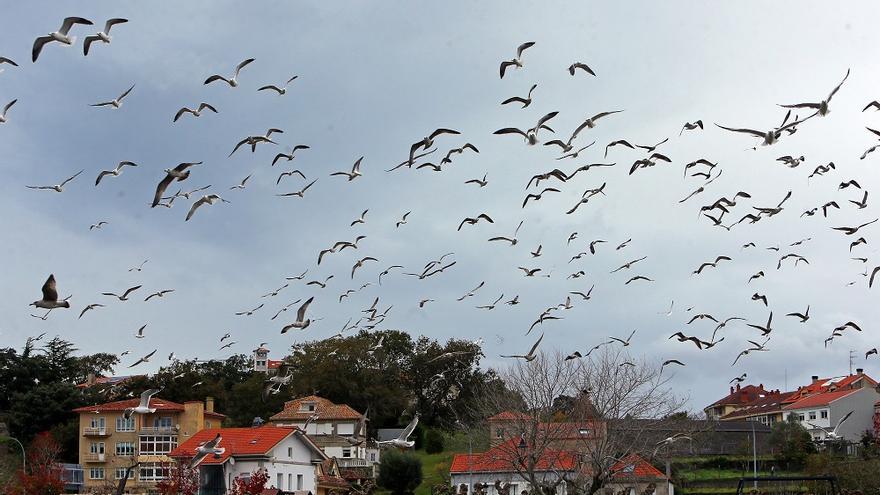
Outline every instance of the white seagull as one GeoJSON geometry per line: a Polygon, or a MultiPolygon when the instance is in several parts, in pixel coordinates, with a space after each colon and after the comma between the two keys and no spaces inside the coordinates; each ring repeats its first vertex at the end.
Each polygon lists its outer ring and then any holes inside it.
{"type": "Polygon", "coordinates": [[[6,123],[7,121],[7,113],[10,108],[17,102],[17,98],[7,103],[3,108],[2,114],[1,112],[0,115],[0,123],[6,123]]]}
{"type": "Polygon", "coordinates": [[[50,274],[50,275],[42,287],[42,298],[30,304],[36,307],[45,309],[66,308],[70,307],[69,303],[66,299],[61,301],[58,300],[58,296],[54,274],[50,274]]]}
{"type": "Polygon", "coordinates": [[[104,30],[93,35],[85,37],[83,46],[84,50],[84,56],[88,55],[91,44],[96,41],[100,41],[107,44],[111,42],[112,38],[109,33],[112,27],[117,24],[127,23],[129,20],[122,18],[113,18],[106,21],[104,30]]]}
{"type": "Polygon", "coordinates": [[[233,77],[229,79],[219,75],[213,75],[207,78],[204,83],[206,85],[212,82],[216,81],[221,80],[225,82],[231,87],[237,87],[238,85],[237,78],[239,74],[241,69],[255,60],[254,58],[250,58],[243,61],[239,64],[236,67],[233,77]]]}
{"type": "Polygon", "coordinates": [[[391,440],[378,442],[379,447],[388,446],[392,446],[401,449],[405,449],[412,448],[416,442],[408,440],[418,423],[419,417],[417,413],[410,422],[397,438],[391,440]]]}
{"type": "Polygon", "coordinates": [[[272,85],[268,85],[260,87],[257,91],[272,90],[277,91],[278,95],[282,95],[286,94],[287,86],[293,81],[299,77],[295,75],[288,79],[283,86],[279,88],[278,86],[272,85]]]}
{"type": "Polygon", "coordinates": [[[97,107],[110,106],[114,109],[119,109],[122,105],[122,101],[133,89],[136,85],[133,85],[115,99],[109,101],[92,104],[89,106],[97,107]]]}
{"type": "Polygon", "coordinates": [[[189,221],[195,212],[201,205],[205,204],[212,205],[216,202],[219,201],[227,203],[231,203],[223,198],[216,194],[210,194],[202,197],[195,202],[194,202],[187,215],[185,221],[189,221]]]}
{"type": "Polygon", "coordinates": [[[140,402],[138,406],[125,409],[123,415],[126,419],[130,418],[134,414],[153,414],[157,409],[149,407],[151,398],[163,389],[149,389],[140,394],[140,402]]]}
{"type": "Polygon", "coordinates": [[[63,20],[61,28],[57,31],[48,34],[48,35],[39,37],[35,39],[32,50],[32,61],[36,62],[44,46],[48,43],[56,41],[68,46],[73,45],[77,38],[67,35],[74,24],[92,25],[93,21],[80,17],[68,17],[63,20]]]}
{"type": "Polygon", "coordinates": [[[81,169],[79,172],[61,182],[60,184],[51,186],[31,186],[29,185],[25,187],[32,189],[45,190],[53,190],[56,192],[60,193],[63,191],[63,187],[69,182],[73,180],[83,172],[81,169]]]}
{"type": "Polygon", "coordinates": [[[110,170],[102,170],[96,179],[95,186],[99,184],[103,177],[107,175],[111,175],[117,177],[121,174],[123,166],[137,167],[136,163],[129,161],[121,161],[114,169],[110,170]]]}
{"type": "Polygon", "coordinates": [[[191,461],[189,467],[191,469],[195,468],[206,456],[211,455],[218,457],[225,452],[225,448],[220,448],[218,446],[222,439],[221,433],[217,433],[215,438],[198,446],[194,456],[191,461]]]}

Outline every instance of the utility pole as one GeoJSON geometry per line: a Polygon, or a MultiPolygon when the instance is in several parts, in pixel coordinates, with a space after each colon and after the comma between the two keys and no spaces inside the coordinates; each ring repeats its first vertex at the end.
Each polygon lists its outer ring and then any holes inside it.
{"type": "Polygon", "coordinates": [[[850,350],[849,353],[849,375],[853,375],[853,364],[854,360],[855,352],[854,350],[850,350]]]}
{"type": "MultiPolygon", "coordinates": [[[[755,430],[754,421],[752,421],[753,446],[753,478],[757,478],[757,467],[756,446],[756,435],[755,430]]],[[[753,487],[757,492],[757,479],[753,480],[753,487]]]]}
{"type": "Polygon", "coordinates": [[[21,442],[15,438],[8,436],[0,437],[0,438],[7,439],[13,441],[18,444],[22,452],[22,473],[26,475],[26,455],[25,450],[21,442]]]}

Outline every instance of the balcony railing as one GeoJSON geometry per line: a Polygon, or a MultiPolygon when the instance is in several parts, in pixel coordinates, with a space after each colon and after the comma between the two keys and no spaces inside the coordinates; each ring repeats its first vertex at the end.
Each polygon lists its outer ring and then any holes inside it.
{"type": "Polygon", "coordinates": [[[139,433],[144,434],[176,434],[178,430],[176,426],[144,426],[139,429],[139,433]]]}
{"type": "Polygon", "coordinates": [[[343,468],[362,467],[370,467],[374,464],[366,459],[352,458],[336,458],[339,467],[343,468]]]}
{"type": "Polygon", "coordinates": [[[84,427],[83,432],[83,436],[107,436],[111,434],[110,430],[105,427],[84,427]]]}
{"type": "Polygon", "coordinates": [[[106,462],[105,458],[107,454],[101,453],[91,453],[89,454],[85,454],[83,458],[84,462],[106,462]]]}

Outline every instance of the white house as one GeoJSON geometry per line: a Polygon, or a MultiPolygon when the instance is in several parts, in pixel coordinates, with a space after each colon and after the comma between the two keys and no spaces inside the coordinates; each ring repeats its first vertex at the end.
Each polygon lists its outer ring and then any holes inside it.
{"type": "Polygon", "coordinates": [[[344,482],[332,468],[328,471],[326,463],[329,459],[315,443],[299,429],[270,426],[261,427],[209,429],[202,430],[175,449],[170,456],[184,462],[193,456],[197,447],[204,442],[212,439],[219,433],[221,437],[220,446],[226,451],[218,456],[207,456],[200,465],[200,495],[217,495],[227,493],[236,477],[248,478],[257,469],[266,469],[269,476],[267,487],[292,492],[297,491],[310,492],[315,495],[320,495],[344,482]]]}
{"type": "Polygon", "coordinates": [[[852,413],[837,431],[837,436],[852,442],[858,442],[866,430],[873,431],[874,404],[880,399],[880,394],[877,390],[877,383],[859,369],[855,375],[823,380],[813,377],[813,383],[804,389],[804,393],[794,401],[783,408],[783,419],[787,420],[793,414],[810,433],[815,441],[824,441],[828,436],[828,432],[833,431],[845,415],[852,413]],[[809,392],[817,389],[816,393],[809,392]]]}

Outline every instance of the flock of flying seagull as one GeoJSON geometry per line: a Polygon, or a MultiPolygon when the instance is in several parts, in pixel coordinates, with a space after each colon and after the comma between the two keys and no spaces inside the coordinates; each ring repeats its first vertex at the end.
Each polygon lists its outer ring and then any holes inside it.
{"type": "MultiPolygon", "coordinates": [[[[309,317],[310,306],[334,278],[354,280],[358,272],[378,268],[377,286],[381,286],[383,278],[396,274],[421,280],[442,275],[457,264],[452,252],[427,260],[424,266],[415,269],[393,264],[383,269],[377,256],[356,256],[349,272],[310,279],[306,268],[300,275],[287,277],[281,286],[261,296],[260,305],[234,314],[250,318],[293,283],[300,283],[319,294],[281,305],[270,321],[296,306],[295,319],[279,325],[280,333],[305,330],[321,318],[309,317]]],[[[560,150],[555,163],[569,163],[585,154],[597,141],[586,142],[589,131],[623,113],[624,109],[608,109],[592,114],[568,133],[554,130],[559,111],[549,111],[526,128],[506,127],[493,131],[495,136],[518,136],[526,146],[540,145],[560,150]]],[[[768,309],[767,322],[749,322],[738,316],[719,317],[697,312],[684,325],[712,322],[715,327],[704,332],[677,331],[668,338],[707,351],[726,339],[719,333],[735,321],[757,331],[731,365],[754,353],[767,351],[774,327],[769,297],[757,289],[751,299],[768,309]]],[[[481,153],[474,143],[452,143],[462,132],[440,126],[412,144],[401,163],[385,171],[414,170],[441,172],[459,156],[481,153]],[[449,147],[441,160],[422,161],[439,150],[441,145],[449,147]]],[[[779,105],[785,112],[780,124],[757,129],[716,124],[718,128],[730,133],[759,139],[755,146],[771,146],[808,124],[817,126],[830,111],[831,101],[850,75],[850,70],[826,97],[817,101],[779,105]]],[[[701,204],[696,215],[727,231],[780,215],[793,192],[789,191],[769,206],[744,204],[753,197],[745,190],[701,204]]],[[[576,165],[570,172],[557,167],[529,179],[520,209],[535,208],[547,195],[558,194],[579,175],[590,176],[590,170],[617,167],[616,161],[576,165]]],[[[163,170],[149,206],[172,208],[175,201],[205,191],[209,186],[167,194],[170,186],[187,182],[191,175],[198,175],[202,161],[181,163],[163,170]]],[[[674,161],[660,150],[669,137],[654,144],[636,144],[625,139],[613,140],[604,146],[603,161],[623,147],[640,155],[628,168],[628,176],[656,166],[670,166],[674,161]]],[[[693,199],[703,194],[724,172],[718,162],[703,158],[683,165],[684,177],[700,179],[701,185],[678,203],[690,205],[693,199]]],[[[565,317],[564,312],[592,299],[594,284],[587,290],[568,291],[560,302],[541,311],[525,333],[565,317]]],[[[389,315],[394,305],[381,309],[379,296],[351,319],[330,340],[356,329],[376,330],[389,315]]],[[[34,40],[33,63],[48,44],[74,45],[70,30],[93,22],[79,17],[68,17],[59,30],[34,40]]],[[[235,144],[228,156],[247,149],[253,152],[278,145],[285,131],[269,127],[264,134],[247,135],[235,144]]],[[[590,239],[569,263],[595,256],[600,249],[615,253],[633,251],[633,240],[590,239]]],[[[621,276],[622,285],[654,283],[648,272],[639,272],[648,256],[639,255],[608,271],[621,276]]],[[[51,274],[42,287],[42,298],[31,305],[48,310],[45,315],[31,315],[44,320],[54,309],[72,307],[67,298],[59,298],[55,277],[51,274]]],[[[347,250],[360,253],[365,235],[351,235],[348,240],[337,241],[316,253],[316,268],[328,256],[338,257],[347,250]]],[[[319,179],[308,180],[301,169],[281,170],[274,185],[298,177],[303,183],[296,191],[275,193],[278,198],[302,198],[319,179]]],[[[850,240],[849,252],[869,242],[863,233],[879,220],[875,217],[850,226],[831,227],[850,240]]],[[[564,213],[572,216],[608,196],[607,181],[589,188],[564,213]]],[[[526,71],[526,58],[535,42],[518,45],[515,57],[500,63],[500,77],[526,71]]],[[[789,245],[791,252],[781,254],[776,268],[807,266],[811,262],[795,250],[811,239],[806,238],[789,245]]],[[[249,58],[236,65],[232,76],[210,75],[204,85],[222,82],[234,89],[240,86],[239,78],[256,59],[249,58]]],[[[841,182],[838,190],[859,190],[849,201],[856,212],[868,208],[868,193],[855,179],[841,182]]],[[[582,359],[606,345],[630,346],[635,330],[626,339],[612,336],[582,352],[574,349],[565,360],[582,359]]],[[[363,166],[365,157],[361,156],[347,169],[329,174],[350,183],[373,171],[363,166]]],[[[184,107],[173,113],[173,123],[189,114],[193,118],[220,113],[211,103],[201,102],[193,108],[184,107]]],[[[230,202],[215,192],[203,194],[192,202],[184,220],[189,221],[201,207],[230,202]]],[[[86,56],[93,42],[111,43],[110,28],[128,20],[108,19],[102,32],[86,37],[82,48],[86,56]]],[[[478,212],[459,221],[457,230],[478,228],[497,221],[489,212],[478,212]]],[[[486,242],[519,249],[522,220],[511,233],[489,237],[486,242]]],[[[308,145],[296,144],[289,153],[278,152],[266,167],[293,163],[300,153],[311,149],[308,145]]],[[[735,260],[725,253],[697,265],[691,275],[696,277],[735,260]]],[[[133,161],[121,161],[114,169],[98,171],[95,188],[109,178],[119,178],[126,169],[138,167],[133,161]]],[[[513,96],[501,101],[501,105],[519,104],[522,109],[538,104],[533,83],[525,96],[513,96]]],[[[504,293],[475,308],[490,312],[501,304],[512,306],[522,303],[518,294],[506,299],[504,293]]],[[[858,322],[848,321],[832,329],[824,345],[847,333],[863,331],[858,322]]],[[[526,277],[558,277],[550,270],[524,262],[516,268],[526,277]]],[[[543,330],[526,353],[506,354],[501,357],[534,361],[545,334],[543,330]]],[[[132,85],[116,98],[91,105],[119,110],[136,86],[132,85]]],[[[575,62],[566,69],[572,77],[598,77],[586,63],[575,62]]],[[[85,171],[81,170],[57,184],[26,187],[59,193],[85,171]]],[[[804,212],[801,216],[829,215],[829,210],[843,209],[837,201],[830,201],[804,212]]],[[[268,84],[257,89],[284,96],[297,75],[280,85],[268,84]]],[[[683,123],[678,136],[705,131],[703,120],[683,123]]],[[[101,294],[124,304],[141,284],[118,293],[106,292],[101,294]]],[[[786,155],[775,160],[786,167],[798,168],[806,158],[786,155]]],[[[804,311],[785,314],[792,322],[805,323],[811,318],[809,304],[804,311]]],[[[487,174],[463,182],[480,190],[490,183],[487,174]]],[[[823,176],[838,168],[832,163],[817,166],[809,177],[823,176]]],[[[880,265],[864,271],[867,289],[873,288],[880,265]]],[[[457,299],[459,303],[476,296],[485,285],[484,280],[457,299]]],[[[367,282],[338,296],[338,303],[374,284],[367,282]]],[[[370,209],[365,209],[350,223],[351,228],[367,223],[370,209]]],[[[760,270],[742,282],[758,286],[766,272],[760,270]]],[[[0,123],[8,123],[15,99],[3,108],[0,123]]],[[[540,260],[544,246],[540,244],[523,259],[540,260]]],[[[83,308],[78,318],[106,305],[92,302],[83,308]]],[[[395,224],[395,230],[408,224],[412,211],[406,211],[395,224]]],[[[267,384],[267,391],[277,394],[284,376],[267,384]]],[[[164,297],[174,289],[164,289],[151,293],[144,301],[164,297]]],[[[588,276],[585,270],[578,268],[564,278],[571,280],[588,276]]],[[[149,361],[157,349],[130,364],[130,368],[149,361]]],[[[685,366],[679,359],[665,359],[660,369],[670,365],[685,366]]],[[[251,174],[228,189],[245,189],[251,174]]],[[[862,111],[880,110],[880,103],[872,100],[862,111]]],[[[579,238],[575,231],[564,241],[566,249],[579,238]]],[[[877,143],[862,153],[861,160],[880,147],[877,143]]],[[[13,60],[0,56],[0,63],[18,67],[13,60]]],[[[424,308],[435,299],[422,298],[417,307],[424,308]]],[[[90,230],[104,228],[106,220],[91,225],[90,230]]],[[[867,256],[851,258],[868,266],[867,256]]],[[[672,316],[675,302],[661,315],[672,316]]],[[[382,348],[381,338],[369,352],[382,348]]],[[[877,349],[869,349],[864,356],[877,355],[877,349]]],[[[759,249],[749,242],[740,249],[759,249]]],[[[146,261],[128,271],[141,271],[146,261]]],[[[134,336],[143,337],[145,325],[134,336]]],[[[880,131],[868,128],[879,139],[880,131]]],[[[744,374],[730,382],[746,379],[744,374]]],[[[626,361],[620,366],[636,366],[626,361]]],[[[779,246],[766,249],[779,252],[779,246]]]]}

